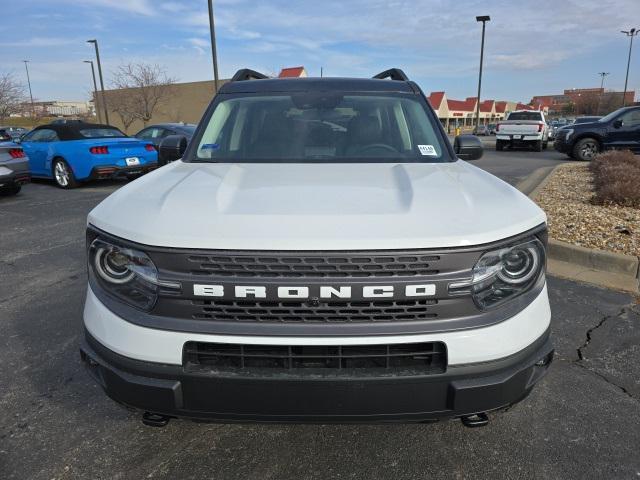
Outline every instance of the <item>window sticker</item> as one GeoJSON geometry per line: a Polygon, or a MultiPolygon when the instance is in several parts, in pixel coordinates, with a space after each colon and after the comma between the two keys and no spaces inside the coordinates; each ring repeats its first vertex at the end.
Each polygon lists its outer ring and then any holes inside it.
{"type": "Polygon", "coordinates": [[[433,145],[418,145],[418,148],[421,154],[421,155],[428,156],[438,156],[438,155],[433,145]]]}

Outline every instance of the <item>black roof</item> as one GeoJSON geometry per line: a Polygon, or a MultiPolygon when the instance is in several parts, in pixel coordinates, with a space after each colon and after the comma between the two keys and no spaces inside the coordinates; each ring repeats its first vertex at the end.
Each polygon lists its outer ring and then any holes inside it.
{"type": "Polygon", "coordinates": [[[69,123],[49,124],[39,126],[33,129],[34,130],[47,129],[54,130],[57,134],[60,140],[74,140],[90,138],[80,133],[80,130],[96,128],[102,128],[118,130],[125,136],[127,136],[114,126],[103,124],[97,124],[81,122],[73,122],[69,123]]]}
{"type": "Polygon", "coordinates": [[[349,92],[402,92],[413,93],[417,91],[412,82],[381,79],[348,78],[326,77],[308,77],[304,78],[280,78],[256,79],[241,81],[228,82],[221,86],[220,94],[237,93],[278,92],[336,91],[349,92]]]}

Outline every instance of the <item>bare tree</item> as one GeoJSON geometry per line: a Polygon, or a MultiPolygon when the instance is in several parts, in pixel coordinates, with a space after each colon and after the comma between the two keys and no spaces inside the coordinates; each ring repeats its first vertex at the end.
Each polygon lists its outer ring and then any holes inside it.
{"type": "Polygon", "coordinates": [[[24,100],[24,86],[14,79],[13,75],[9,73],[0,75],[0,119],[4,119],[10,116],[10,114],[20,111],[23,108],[21,104],[24,100]]]}
{"type": "Polygon", "coordinates": [[[112,86],[120,91],[111,94],[108,100],[110,108],[116,112],[126,127],[136,120],[142,121],[145,126],[160,106],[172,93],[175,79],[167,75],[165,70],[157,65],[141,63],[127,63],[119,66],[113,76],[112,86]],[[124,119],[128,122],[127,126],[124,119]]]}

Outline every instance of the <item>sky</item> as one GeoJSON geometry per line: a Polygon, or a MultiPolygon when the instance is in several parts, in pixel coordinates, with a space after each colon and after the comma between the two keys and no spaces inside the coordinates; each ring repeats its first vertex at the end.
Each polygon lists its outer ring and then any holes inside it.
{"type": "MultiPolygon", "coordinates": [[[[214,0],[220,78],[228,78],[239,68],[248,67],[274,76],[282,67],[304,65],[310,76],[319,76],[322,67],[325,75],[368,77],[393,66],[401,68],[427,92],[445,90],[449,99],[476,96],[482,24],[476,22],[475,15],[491,15],[486,32],[482,98],[528,102],[535,95],[560,93],[566,88],[594,87],[600,84],[599,72],[610,72],[605,81],[605,88],[623,90],[629,41],[620,31],[640,26],[640,0],[214,0]]],[[[122,63],[139,62],[158,64],[179,81],[209,80],[213,77],[206,0],[15,0],[7,3],[0,24],[0,73],[12,73],[18,81],[26,81],[23,60],[28,59],[34,98],[41,100],[86,100],[92,90],[90,66],[81,61],[94,59],[94,50],[85,40],[98,38],[106,89],[112,82],[112,72],[122,63]]],[[[638,35],[629,76],[629,89],[640,90],[640,39],[638,35]]]]}

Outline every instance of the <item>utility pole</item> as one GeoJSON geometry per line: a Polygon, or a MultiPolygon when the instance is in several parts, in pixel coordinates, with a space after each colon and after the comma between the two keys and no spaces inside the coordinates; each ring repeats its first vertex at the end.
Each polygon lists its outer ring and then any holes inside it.
{"type": "Polygon", "coordinates": [[[629,49],[627,66],[624,89],[622,106],[624,107],[626,103],[626,96],[628,80],[632,48],[633,42],[633,38],[640,33],[640,29],[632,28],[628,31],[622,31],[620,32],[631,38],[630,39],[630,44],[629,49]]]}
{"type": "Polygon", "coordinates": [[[599,97],[596,115],[600,115],[600,109],[602,97],[604,93],[604,87],[603,89],[604,81],[605,77],[611,73],[608,72],[600,72],[597,74],[601,76],[600,96],[599,97]]]}
{"type": "Polygon", "coordinates": [[[101,122],[100,113],[98,108],[97,107],[97,87],[95,73],[94,65],[92,60],[85,60],[84,63],[87,63],[91,65],[91,69],[93,81],[94,91],[93,89],[94,105],[98,119],[98,122],[101,122]]]}
{"type": "Polygon", "coordinates": [[[481,87],[483,64],[484,46],[485,34],[485,30],[486,22],[490,20],[490,16],[476,16],[476,21],[482,22],[482,37],[481,44],[480,65],[479,72],[478,89],[476,111],[476,134],[479,130],[480,106],[481,87]]]}
{"type": "Polygon", "coordinates": [[[101,97],[103,108],[105,120],[106,124],[109,124],[108,110],[106,102],[104,86],[101,64],[99,53],[98,43],[96,39],[91,39],[86,42],[94,44],[97,63],[100,82],[101,90],[101,97]]]}
{"type": "Polygon", "coordinates": [[[208,7],[210,30],[212,56],[213,68],[215,87],[215,93],[217,94],[219,87],[218,67],[217,60],[217,54],[215,32],[214,18],[213,5],[213,0],[208,0],[208,7]]]}
{"type": "Polygon", "coordinates": [[[23,60],[25,67],[28,84],[28,87],[30,96],[31,112],[31,116],[33,117],[35,116],[34,103],[33,99],[29,73],[28,66],[29,61],[27,60],[23,60]]]}

